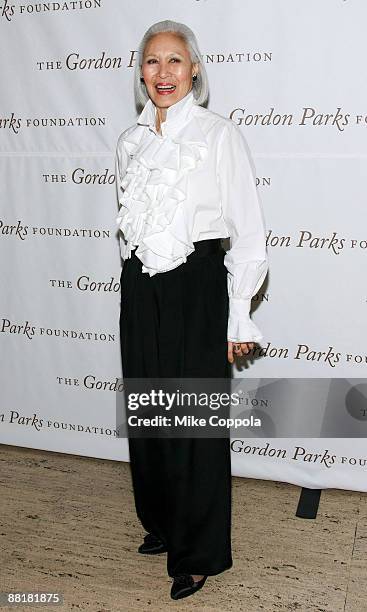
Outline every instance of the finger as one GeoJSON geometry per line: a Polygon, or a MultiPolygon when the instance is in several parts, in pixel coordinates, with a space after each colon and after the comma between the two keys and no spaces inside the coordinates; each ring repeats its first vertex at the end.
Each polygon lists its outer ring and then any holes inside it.
{"type": "Polygon", "coordinates": [[[245,345],[247,349],[245,352],[246,352],[246,354],[251,351],[254,347],[255,343],[251,342],[246,342],[248,343],[243,343],[242,346],[244,346],[245,345]]]}
{"type": "Polygon", "coordinates": [[[243,343],[237,342],[238,343],[233,343],[233,345],[234,359],[243,357],[243,353],[242,348],[243,343]]]}
{"type": "Polygon", "coordinates": [[[233,347],[232,342],[228,342],[228,351],[227,355],[228,357],[228,361],[231,363],[233,363],[233,347]]]}

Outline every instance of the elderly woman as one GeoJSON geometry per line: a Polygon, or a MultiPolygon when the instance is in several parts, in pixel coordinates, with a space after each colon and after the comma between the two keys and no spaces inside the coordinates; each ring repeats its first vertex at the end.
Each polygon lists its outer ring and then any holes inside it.
{"type": "MultiPolygon", "coordinates": [[[[208,80],[195,36],[187,25],[167,20],[155,24],[148,29],[139,46],[135,77],[135,95],[142,110],[136,122],[119,135],[116,154],[116,178],[119,202],[118,222],[122,260],[120,335],[124,378],[229,378],[233,359],[248,353],[263,336],[250,317],[251,298],[259,289],[268,271],[264,216],[257,194],[253,165],[242,130],[230,120],[203,107],[208,97],[208,80]],[[224,252],[221,239],[230,237],[230,249],[224,252]]],[[[137,515],[147,533],[138,550],[145,555],[167,552],[167,572],[172,579],[171,597],[176,600],[200,590],[208,576],[218,574],[232,567],[231,544],[231,463],[228,437],[187,438],[129,437],[130,463],[137,515]]]]}

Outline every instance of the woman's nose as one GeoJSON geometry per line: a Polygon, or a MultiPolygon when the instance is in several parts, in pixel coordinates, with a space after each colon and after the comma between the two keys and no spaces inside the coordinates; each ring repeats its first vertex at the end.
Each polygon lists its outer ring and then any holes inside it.
{"type": "Polygon", "coordinates": [[[168,76],[170,74],[169,65],[167,64],[160,64],[159,69],[159,76],[160,78],[164,78],[168,76]]]}

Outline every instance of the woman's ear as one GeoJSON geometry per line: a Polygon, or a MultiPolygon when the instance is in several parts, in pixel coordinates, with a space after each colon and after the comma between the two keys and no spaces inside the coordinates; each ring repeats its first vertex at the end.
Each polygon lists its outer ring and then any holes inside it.
{"type": "Polygon", "coordinates": [[[199,63],[194,63],[193,65],[193,69],[192,76],[200,74],[199,73],[199,63]]]}

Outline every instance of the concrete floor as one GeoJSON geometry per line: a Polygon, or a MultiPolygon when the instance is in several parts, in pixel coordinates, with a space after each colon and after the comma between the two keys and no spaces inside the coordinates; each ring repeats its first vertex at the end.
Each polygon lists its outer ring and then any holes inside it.
{"type": "MultiPolygon", "coordinates": [[[[303,520],[295,517],[300,488],[282,483],[233,477],[233,521],[232,525],[233,567],[219,576],[209,577],[203,589],[191,597],[175,603],[169,596],[171,580],[166,574],[166,555],[150,557],[135,552],[144,533],[135,515],[129,464],[0,445],[0,481],[1,485],[0,530],[0,592],[13,590],[58,592],[64,595],[64,605],[43,607],[49,611],[89,610],[93,612],[148,611],[173,610],[271,612],[285,611],[344,612],[365,612],[367,608],[367,494],[337,490],[323,490],[317,520],[303,520]]],[[[18,610],[31,610],[35,607],[18,607],[18,610]]]]}

